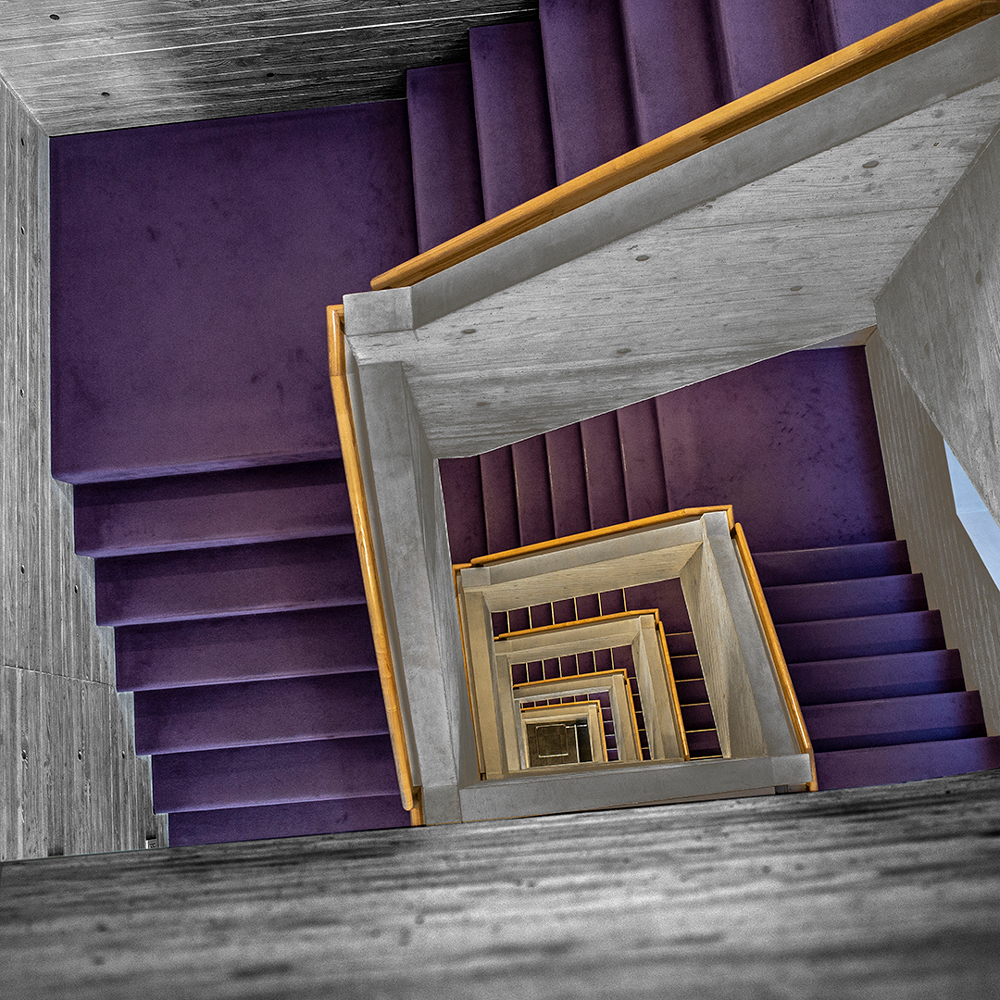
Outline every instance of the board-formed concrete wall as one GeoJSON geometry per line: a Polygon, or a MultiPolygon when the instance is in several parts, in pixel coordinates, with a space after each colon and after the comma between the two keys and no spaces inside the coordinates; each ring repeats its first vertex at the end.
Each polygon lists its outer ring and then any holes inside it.
{"type": "Polygon", "coordinates": [[[907,541],[913,572],[923,572],[929,606],[940,608],[948,645],[960,648],[967,688],[980,690],[988,731],[992,736],[1000,732],[1000,592],[972,544],[955,511],[947,460],[941,435],[878,333],[874,334],[866,345],[873,399],[877,415],[883,458],[897,536],[907,541]]]}
{"type": "Polygon", "coordinates": [[[0,169],[4,191],[0,209],[2,316],[0,402],[0,860],[130,849],[165,843],[164,820],[153,815],[148,761],[135,758],[127,708],[115,693],[112,631],[95,626],[92,562],[74,555],[72,489],[54,481],[50,474],[49,376],[48,138],[4,82],[0,81],[0,169]]]}

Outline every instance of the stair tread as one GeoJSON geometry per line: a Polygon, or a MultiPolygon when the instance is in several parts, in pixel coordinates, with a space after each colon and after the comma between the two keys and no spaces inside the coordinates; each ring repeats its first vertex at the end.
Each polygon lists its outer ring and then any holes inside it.
{"type": "Polygon", "coordinates": [[[155,812],[195,811],[399,793],[389,736],[370,736],[156,755],[151,758],[155,812]]]}
{"type": "Polygon", "coordinates": [[[176,550],[351,533],[353,524],[342,461],[334,460],[118,482],[80,485],[73,493],[76,553],[94,557],[176,550]]]}
{"type": "Polygon", "coordinates": [[[701,0],[676,0],[670,4],[658,0],[621,0],[622,24],[638,142],[645,143],[709,112],[722,104],[722,90],[710,8],[701,0]]]}
{"type": "Polygon", "coordinates": [[[278,805],[169,813],[170,846],[188,846],[301,836],[309,836],[410,826],[410,815],[401,806],[399,794],[297,802],[278,805]]]}
{"type": "Polygon", "coordinates": [[[928,610],[922,574],[898,574],[893,575],[764,587],[764,595],[773,621],[777,624],[868,616],[880,614],[928,610]]]}
{"type": "Polygon", "coordinates": [[[788,667],[800,705],[891,697],[964,689],[965,684],[958,649],[942,649],[907,653],[898,653],[876,656],[802,662],[788,667]]]}
{"type": "Polygon", "coordinates": [[[485,218],[492,218],[554,187],[556,180],[540,28],[537,20],[508,24],[476,26],[469,29],[470,55],[485,218]]]}
{"type": "Polygon", "coordinates": [[[378,671],[371,671],[137,692],[134,700],[136,753],[159,754],[325,739],[378,735],[388,732],[378,671]]]}
{"type": "Polygon", "coordinates": [[[561,184],[622,154],[636,145],[634,124],[617,0],[577,0],[570,2],[541,3],[539,11],[557,181],[561,184]]]}
{"type": "Polygon", "coordinates": [[[765,587],[890,575],[911,572],[905,540],[895,540],[805,549],[766,551],[753,551],[753,559],[761,584],[765,587]]]}
{"type": "Polygon", "coordinates": [[[365,603],[364,589],[353,534],[320,538],[98,559],[95,566],[97,619],[101,625],[123,625],[237,615],[272,610],[277,611],[365,603]]]}
{"type": "Polygon", "coordinates": [[[902,744],[815,753],[815,763],[820,790],[899,783],[1000,768],[1000,736],[980,736],[970,738],[902,744]]]}
{"type": "Polygon", "coordinates": [[[775,625],[777,636],[788,664],[825,659],[835,659],[946,648],[939,611],[929,610],[775,625]]]}
{"type": "Polygon", "coordinates": [[[406,85],[418,246],[421,253],[481,223],[484,217],[470,64],[462,62],[407,70],[406,85]]]}

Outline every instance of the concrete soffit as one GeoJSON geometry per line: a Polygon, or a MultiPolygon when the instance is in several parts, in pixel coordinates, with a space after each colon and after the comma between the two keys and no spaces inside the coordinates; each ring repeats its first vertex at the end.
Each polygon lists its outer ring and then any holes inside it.
{"type": "Polygon", "coordinates": [[[429,444],[436,458],[475,454],[774,356],[854,334],[875,324],[874,299],[1000,123],[1000,18],[993,18],[567,214],[411,287],[345,296],[347,338],[358,364],[401,362],[429,444]]]}

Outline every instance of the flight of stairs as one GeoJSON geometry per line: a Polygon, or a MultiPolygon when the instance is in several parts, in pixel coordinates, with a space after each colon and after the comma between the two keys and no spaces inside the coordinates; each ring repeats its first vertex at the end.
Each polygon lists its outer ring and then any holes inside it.
{"type": "MultiPolygon", "coordinates": [[[[405,110],[397,102],[53,139],[53,449],[55,474],[76,484],[77,551],[96,558],[98,622],[115,626],[119,689],[135,692],[136,750],[153,755],[154,807],[169,814],[172,845],[375,828],[408,823],[399,801],[366,614],[322,356],[322,309],[393,265],[729,100],[921,8],[922,2],[828,1],[780,0],[752,5],[733,0],[542,0],[540,21],[472,29],[469,62],[409,72],[405,110]]],[[[671,505],[662,476],[623,474],[660,461],[616,430],[624,419],[655,429],[650,409],[637,406],[468,463],[448,483],[451,498],[486,483],[478,522],[450,525],[459,556],[626,520],[671,505]],[[582,483],[586,506],[567,499],[582,483]]],[[[694,752],[709,755],[719,749],[689,634],[675,599],[671,641],[694,752]]],[[[818,680],[816,705],[804,697],[818,731],[850,716],[855,730],[880,724],[855,718],[818,680]]],[[[860,654],[806,645],[793,657],[798,677],[822,678],[836,670],[826,660],[860,654]]],[[[911,694],[970,708],[973,698],[948,689],[911,694]]],[[[791,645],[804,627],[793,620],[780,626],[791,645]]],[[[855,754],[840,737],[830,754],[855,754]]]]}

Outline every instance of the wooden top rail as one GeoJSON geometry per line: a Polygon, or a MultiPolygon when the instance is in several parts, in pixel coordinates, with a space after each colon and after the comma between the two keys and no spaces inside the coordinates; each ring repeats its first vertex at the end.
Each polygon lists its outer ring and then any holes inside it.
{"type": "Polygon", "coordinates": [[[706,513],[718,511],[726,511],[731,531],[735,525],[732,505],[718,505],[702,507],[682,509],[579,533],[474,558],[469,564],[458,564],[454,567],[456,571],[467,566],[480,566],[504,560],[538,553],[626,532],[636,529],[658,525],[691,518],[699,518],[706,513]]]}
{"type": "Polygon", "coordinates": [[[811,791],[819,790],[812,745],[776,632],[742,527],[738,522],[732,529],[733,538],[746,575],[771,657],[775,667],[780,689],[791,718],[792,727],[801,752],[809,755],[812,777],[809,787],[811,791]]]}
{"type": "Polygon", "coordinates": [[[412,825],[422,825],[423,821],[418,789],[414,784],[388,635],[386,617],[379,584],[370,524],[356,441],[356,436],[346,377],[343,305],[328,306],[328,340],[330,375],[342,452],[342,457],[348,489],[379,673],[393,753],[403,807],[410,811],[412,825]]]}
{"type": "Polygon", "coordinates": [[[527,231],[801,105],[1000,13],[1000,0],[945,0],[932,6],[651,141],[499,215],[377,276],[370,282],[373,290],[410,286],[527,231]]]}

